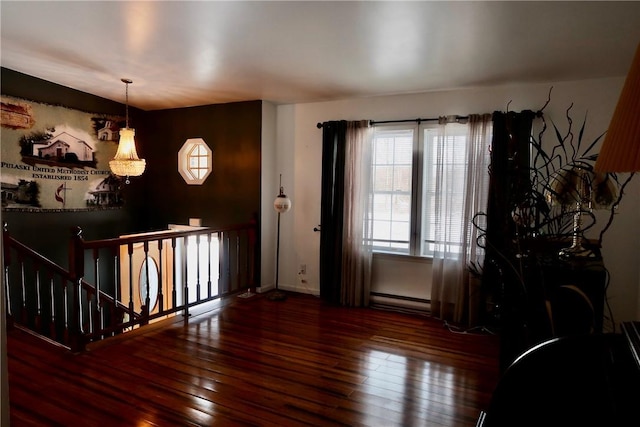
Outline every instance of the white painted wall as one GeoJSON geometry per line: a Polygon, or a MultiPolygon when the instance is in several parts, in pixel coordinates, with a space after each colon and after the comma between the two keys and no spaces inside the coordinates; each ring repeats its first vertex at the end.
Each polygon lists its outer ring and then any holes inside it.
{"type": "Polygon", "coordinates": [[[277,214],[274,209],[273,202],[279,193],[280,179],[281,174],[285,194],[292,200],[292,209],[288,212],[281,214],[280,225],[280,269],[279,286],[285,288],[289,282],[285,281],[283,275],[290,266],[295,265],[291,250],[291,243],[293,239],[293,212],[297,209],[294,184],[294,150],[292,126],[282,125],[283,120],[288,123],[288,110],[293,111],[291,106],[282,106],[277,109],[274,104],[263,101],[262,122],[261,163],[262,172],[261,177],[261,221],[261,280],[259,292],[265,292],[274,287],[275,281],[277,238],[277,214]]]}
{"type": "Polygon", "coordinates": [[[374,253],[372,263],[372,282],[370,291],[375,294],[370,299],[371,303],[385,304],[414,309],[429,310],[430,306],[431,288],[432,260],[428,258],[409,256],[402,256],[394,254],[374,253]],[[393,297],[388,297],[384,295],[393,295],[393,297]]]}
{"type": "Polygon", "coordinates": [[[276,129],[277,123],[276,108],[274,104],[263,101],[262,106],[261,165],[261,262],[260,281],[257,292],[268,290],[264,285],[273,283],[275,268],[274,248],[276,232],[275,228],[271,226],[275,220],[275,213],[272,205],[273,200],[268,196],[276,192],[277,137],[276,129]]]}
{"type": "MultiPolygon", "coordinates": [[[[561,130],[566,128],[565,110],[573,103],[571,115],[574,120],[574,127],[579,126],[588,110],[588,116],[585,140],[592,140],[607,128],[624,81],[624,77],[603,79],[496,87],[353,99],[316,103],[277,106],[277,170],[282,171],[285,188],[293,202],[293,209],[282,217],[280,287],[319,294],[319,234],[312,229],[320,223],[321,175],[321,131],[315,124],[330,120],[358,120],[362,119],[385,120],[430,117],[453,114],[488,113],[498,110],[537,110],[545,104],[549,89],[553,85],[551,103],[545,108],[545,116],[555,122],[561,130]],[[307,264],[307,274],[303,284],[298,273],[299,264],[307,264]]],[[[628,189],[615,220],[604,239],[603,255],[611,276],[608,295],[616,322],[640,318],[640,264],[638,255],[640,251],[640,177],[635,177],[628,189]]],[[[266,169],[263,179],[277,179],[277,175],[266,169]]],[[[266,210],[272,209],[268,199],[262,203],[266,210]]],[[[548,132],[548,138],[552,138],[552,132],[548,132]]]]}

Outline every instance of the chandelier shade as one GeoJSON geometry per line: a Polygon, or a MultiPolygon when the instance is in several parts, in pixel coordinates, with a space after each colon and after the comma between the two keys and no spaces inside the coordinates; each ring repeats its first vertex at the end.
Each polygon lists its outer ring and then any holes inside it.
{"type": "Polygon", "coordinates": [[[115,175],[127,177],[130,176],[139,176],[144,173],[146,166],[146,161],[143,159],[139,159],[135,145],[134,134],[135,136],[135,130],[127,127],[127,128],[120,129],[120,139],[118,148],[114,159],[109,162],[110,169],[115,175]]]}

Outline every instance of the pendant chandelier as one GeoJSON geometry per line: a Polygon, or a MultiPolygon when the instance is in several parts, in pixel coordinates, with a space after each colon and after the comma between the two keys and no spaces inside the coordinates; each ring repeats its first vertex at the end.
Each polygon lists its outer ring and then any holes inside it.
{"type": "Polygon", "coordinates": [[[125,178],[127,185],[129,182],[129,177],[142,175],[146,167],[146,163],[144,159],[139,159],[136,149],[134,137],[136,131],[129,127],[128,100],[128,85],[132,83],[131,79],[120,79],[126,86],[126,123],[125,128],[120,129],[119,133],[120,137],[117,151],[115,157],[109,162],[109,166],[113,174],[120,176],[125,178]]]}

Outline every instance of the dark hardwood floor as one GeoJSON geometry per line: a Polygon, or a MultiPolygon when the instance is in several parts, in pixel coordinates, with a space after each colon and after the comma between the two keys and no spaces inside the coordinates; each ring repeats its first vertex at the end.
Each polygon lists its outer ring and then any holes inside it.
{"type": "Polygon", "coordinates": [[[474,426],[481,410],[487,409],[491,394],[499,378],[497,336],[451,332],[438,320],[421,316],[371,309],[352,309],[330,306],[309,295],[290,294],[286,301],[271,301],[262,294],[248,299],[232,298],[219,303],[219,308],[204,314],[192,315],[186,324],[181,318],[99,343],[82,354],[71,354],[60,348],[54,347],[19,329],[10,329],[7,337],[11,426],[205,426],[220,425],[285,426],[306,425],[427,426],[474,426]]]}

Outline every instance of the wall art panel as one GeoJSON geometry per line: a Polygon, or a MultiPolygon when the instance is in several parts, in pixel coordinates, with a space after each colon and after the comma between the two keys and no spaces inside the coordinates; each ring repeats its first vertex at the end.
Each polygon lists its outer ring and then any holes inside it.
{"type": "Polygon", "coordinates": [[[120,128],[124,126],[124,118],[83,112],[64,107],[38,103],[8,96],[1,96],[1,164],[2,210],[51,211],[113,209],[121,207],[124,202],[121,192],[122,179],[109,171],[109,160],[113,158],[117,149],[120,128]]]}

